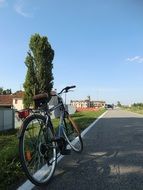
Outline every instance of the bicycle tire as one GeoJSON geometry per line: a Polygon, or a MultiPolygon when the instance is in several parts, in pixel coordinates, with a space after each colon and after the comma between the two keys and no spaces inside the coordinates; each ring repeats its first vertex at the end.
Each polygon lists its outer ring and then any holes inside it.
{"type": "Polygon", "coordinates": [[[46,119],[43,115],[35,114],[30,116],[25,119],[22,126],[22,130],[19,139],[19,152],[20,160],[23,170],[30,181],[37,186],[46,185],[49,181],[53,175],[55,170],[57,160],[56,143],[51,140],[52,137],[53,139],[53,134],[51,129],[50,127],[46,127],[45,122],[46,124],[46,119]]]}
{"type": "Polygon", "coordinates": [[[63,128],[63,133],[67,142],[74,151],[78,153],[81,153],[83,149],[83,141],[80,134],[78,127],[75,122],[75,121],[72,120],[72,119],[66,111],[66,115],[65,113],[66,117],[64,119],[64,124],[62,130],[63,128]]]}

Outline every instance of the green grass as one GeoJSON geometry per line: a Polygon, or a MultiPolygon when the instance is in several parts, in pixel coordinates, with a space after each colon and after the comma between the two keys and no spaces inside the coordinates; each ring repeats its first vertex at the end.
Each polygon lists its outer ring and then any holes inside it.
{"type": "MultiPolygon", "coordinates": [[[[1,132],[0,133],[0,178],[0,188],[1,190],[10,189],[15,189],[17,185],[21,182],[26,179],[26,178],[20,166],[19,158],[18,153],[18,145],[17,130],[11,130],[13,131],[1,132]],[[13,185],[14,183],[14,187],[13,185]]],[[[97,112],[93,111],[88,111],[78,112],[72,115],[73,118],[76,122],[80,128],[82,130],[83,130],[87,127],[97,118],[106,110],[102,109],[97,112]]],[[[58,126],[58,119],[54,119],[53,122],[56,127],[58,126]]]]}
{"type": "Polygon", "coordinates": [[[133,107],[128,108],[130,107],[122,108],[124,109],[135,113],[142,114],[143,114],[143,107],[137,107],[131,106],[133,107]]]}
{"type": "Polygon", "coordinates": [[[105,112],[105,111],[104,109],[100,109],[100,110],[96,112],[94,111],[88,111],[78,112],[72,115],[73,118],[76,122],[81,130],[81,131],[88,127],[91,123],[95,121],[95,119],[97,119],[101,114],[105,112]]]}
{"type": "Polygon", "coordinates": [[[24,174],[21,169],[20,166],[18,155],[18,145],[17,130],[14,130],[6,132],[1,132],[0,135],[0,174],[1,172],[0,179],[0,188],[1,190],[5,189],[9,189],[10,185],[11,187],[13,183],[19,181],[24,178],[24,174]]]}

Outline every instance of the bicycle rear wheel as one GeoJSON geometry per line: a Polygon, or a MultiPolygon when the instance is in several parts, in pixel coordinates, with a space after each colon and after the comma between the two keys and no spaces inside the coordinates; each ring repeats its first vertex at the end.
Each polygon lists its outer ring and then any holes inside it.
{"type": "Polygon", "coordinates": [[[46,185],[49,181],[53,174],[55,170],[56,162],[56,155],[57,157],[56,150],[56,143],[52,141],[53,135],[51,128],[46,126],[45,123],[46,123],[46,119],[43,115],[34,114],[25,119],[25,121],[23,122],[21,134],[19,140],[19,151],[21,164],[24,171],[30,181],[36,185],[40,186],[41,185],[46,185]]]}
{"type": "Polygon", "coordinates": [[[64,118],[63,133],[65,137],[65,138],[70,146],[75,152],[80,152],[78,153],[82,152],[83,148],[83,143],[78,127],[76,124],[69,115],[70,114],[66,113],[66,117],[64,118]]]}

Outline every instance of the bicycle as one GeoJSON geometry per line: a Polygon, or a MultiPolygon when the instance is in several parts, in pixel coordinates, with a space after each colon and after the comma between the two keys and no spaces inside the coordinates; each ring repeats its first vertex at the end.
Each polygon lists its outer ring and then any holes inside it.
{"type": "Polygon", "coordinates": [[[78,153],[82,152],[83,148],[83,142],[78,128],[66,109],[62,99],[61,94],[69,92],[70,89],[75,88],[75,86],[68,86],[62,89],[60,93],[55,93],[50,96],[56,96],[58,101],[57,105],[55,105],[51,108],[48,107],[49,97],[47,93],[36,95],[34,97],[35,104],[37,109],[35,111],[31,110],[31,114],[24,119],[21,129],[19,137],[19,150],[20,160],[23,170],[30,181],[37,186],[45,185],[49,182],[53,175],[56,167],[58,157],[62,154],[63,155],[69,155],[71,150],[71,149],[78,153]],[[55,130],[54,125],[52,121],[50,113],[57,109],[61,110],[60,111],[59,124],[57,132],[55,130]],[[70,149],[67,147],[70,146],[70,149]]]}

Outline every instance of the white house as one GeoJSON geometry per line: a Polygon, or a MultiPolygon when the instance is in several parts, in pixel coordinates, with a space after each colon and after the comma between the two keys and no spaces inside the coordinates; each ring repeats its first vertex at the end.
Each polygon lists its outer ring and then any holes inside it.
{"type": "Polygon", "coordinates": [[[12,104],[13,108],[17,110],[21,110],[24,109],[23,99],[24,95],[24,92],[23,91],[19,91],[14,94],[13,95],[12,104]]]}
{"type": "Polygon", "coordinates": [[[0,95],[0,108],[13,108],[17,110],[20,110],[24,108],[23,101],[24,92],[22,91],[17,91],[16,93],[7,95],[0,95]]]}
{"type": "Polygon", "coordinates": [[[88,98],[89,99],[83,100],[71,100],[70,104],[76,108],[91,108],[91,107],[95,108],[98,107],[96,108],[104,107],[106,102],[104,101],[98,101],[92,100],[91,102],[90,97],[89,95],[88,98]]]}

